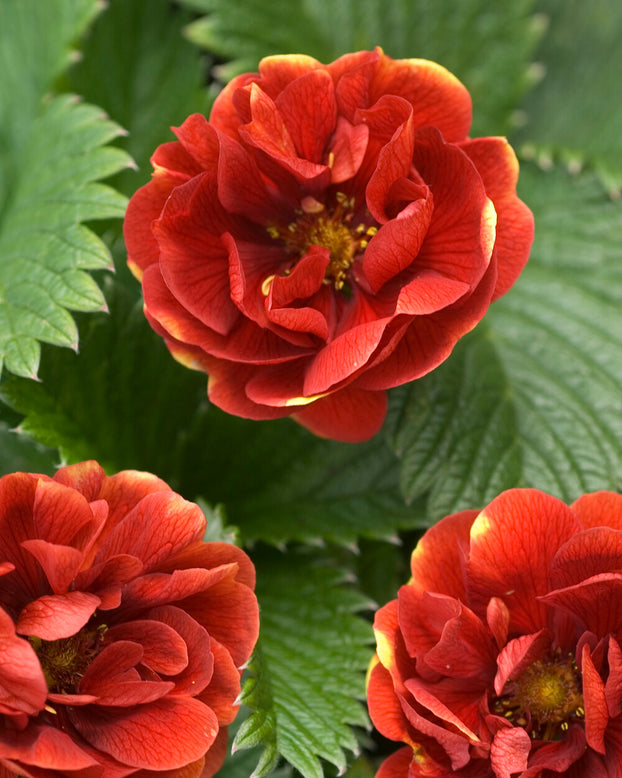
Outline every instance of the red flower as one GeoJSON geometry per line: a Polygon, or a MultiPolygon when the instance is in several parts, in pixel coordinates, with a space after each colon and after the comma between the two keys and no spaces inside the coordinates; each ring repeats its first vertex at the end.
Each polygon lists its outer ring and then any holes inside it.
{"type": "Polygon", "coordinates": [[[408,744],[383,762],[376,778],[415,778],[419,776],[486,778],[572,778],[613,778],[622,775],[622,495],[606,492],[584,495],[570,507],[540,491],[516,489],[503,493],[481,512],[465,511],[445,518],[425,534],[411,555],[412,580],[376,615],[377,655],[370,669],[368,696],[372,720],[383,735],[408,744]]]}
{"type": "Polygon", "coordinates": [[[124,229],[131,269],[142,279],[147,318],[180,362],[209,373],[208,393],[212,403],[233,414],[257,420],[290,415],[319,435],[350,442],[366,440],[378,431],[386,413],[386,390],[422,376],[445,360],[457,341],[481,320],[492,300],[509,290],[526,262],[533,236],[532,214],[514,193],[519,167],[505,138],[467,139],[472,114],[469,94],[459,81],[441,66],[422,60],[393,60],[378,50],[347,55],[326,66],[305,55],[267,57],[260,63],[259,74],[238,75],[217,97],[209,120],[193,114],[175,132],[179,140],[159,146],[152,158],[154,178],[131,198],[124,229]]]}
{"type": "Polygon", "coordinates": [[[34,778],[72,774],[84,778],[122,778],[127,775],[190,778],[211,776],[223,762],[228,725],[235,717],[240,686],[240,667],[248,658],[258,635],[258,612],[254,591],[254,567],[243,551],[229,544],[202,542],[206,521],[197,505],[185,501],[154,475],[127,470],[107,478],[98,463],[88,462],[60,469],[53,479],[38,474],[14,473],[0,480],[0,775],[17,774],[34,778]]]}

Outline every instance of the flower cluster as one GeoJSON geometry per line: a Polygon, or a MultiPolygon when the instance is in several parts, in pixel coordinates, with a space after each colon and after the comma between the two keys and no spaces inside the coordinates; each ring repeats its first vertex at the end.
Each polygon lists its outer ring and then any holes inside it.
{"type": "Polygon", "coordinates": [[[377,655],[370,668],[368,694],[371,717],[382,735],[408,744],[388,758],[378,771],[378,778],[414,778],[421,776],[480,778],[554,778],[601,778],[620,775],[622,756],[622,614],[622,495],[602,492],[581,496],[571,507],[539,491],[514,489],[500,495],[480,513],[471,510],[449,516],[427,531],[411,555],[412,580],[376,616],[377,655]]]}
{"type": "Polygon", "coordinates": [[[211,401],[229,413],[253,419],[271,419],[289,415],[319,435],[350,442],[363,441],[378,432],[386,413],[386,389],[420,378],[445,360],[458,340],[481,320],[491,302],[511,288],[527,260],[533,236],[532,214],[515,194],[518,166],[513,152],[503,137],[469,139],[471,100],[465,87],[442,66],[423,60],[392,60],[380,50],[348,54],[327,65],[302,55],[268,57],[260,63],[259,72],[235,77],[217,97],[209,119],[195,114],[174,130],[178,140],[159,146],[152,158],[154,178],[131,198],[124,227],[130,267],[141,278],[147,318],[179,361],[209,374],[208,393],[211,401]]]}
{"type": "Polygon", "coordinates": [[[53,478],[29,473],[10,474],[0,481],[0,772],[37,778],[64,775],[122,778],[127,775],[210,776],[221,766],[226,747],[227,727],[236,714],[240,683],[240,666],[248,659],[258,634],[258,609],[254,592],[254,567],[243,551],[227,543],[202,541],[207,521],[197,505],[187,502],[154,475],[129,470],[107,477],[95,461],[61,468],[53,478]]]}

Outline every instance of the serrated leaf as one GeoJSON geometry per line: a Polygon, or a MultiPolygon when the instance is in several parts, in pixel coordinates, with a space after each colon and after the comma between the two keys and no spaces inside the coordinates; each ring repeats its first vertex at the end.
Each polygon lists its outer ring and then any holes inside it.
{"type": "Polygon", "coordinates": [[[463,341],[449,360],[426,378],[394,393],[388,429],[394,446],[402,454],[402,489],[408,499],[429,491],[428,512],[430,520],[467,507],[480,507],[503,488],[524,485],[543,489],[568,501],[596,489],[619,489],[622,484],[622,205],[609,201],[594,175],[571,176],[560,170],[547,174],[525,167],[522,176],[523,195],[535,211],[536,239],[529,264],[513,289],[490,309],[485,322],[463,341]]]}
{"type": "Polygon", "coordinates": [[[512,113],[519,98],[530,85],[528,65],[531,54],[542,32],[541,25],[531,15],[535,0],[523,0],[511,3],[491,3],[487,0],[468,0],[458,3],[453,0],[393,0],[389,3],[379,0],[282,0],[267,3],[255,0],[183,0],[184,4],[209,14],[189,26],[187,34],[194,42],[231,61],[219,70],[225,81],[237,73],[255,70],[260,57],[272,54],[296,52],[307,53],[326,63],[349,51],[382,46],[387,54],[396,58],[411,57],[428,58],[439,62],[460,77],[471,91],[475,107],[474,134],[498,134],[506,132],[512,125],[512,113]]]}
{"type": "Polygon", "coordinates": [[[8,378],[0,388],[3,400],[24,416],[19,428],[49,446],[60,448],[63,459],[71,462],[94,456],[111,472],[130,467],[154,471],[190,499],[200,495],[211,504],[225,504],[229,521],[239,529],[243,541],[264,540],[276,545],[295,540],[318,543],[330,540],[352,547],[361,536],[394,540],[399,529],[421,527],[423,517],[419,506],[406,506],[398,489],[399,462],[380,436],[366,445],[354,446],[319,440],[290,419],[261,423],[230,417],[207,403],[205,376],[183,368],[172,359],[160,339],[149,327],[134,295],[111,281],[105,287],[111,314],[83,317],[79,353],[47,349],[41,364],[41,383],[33,384],[18,378],[8,378]]]}
{"type": "MultiPolygon", "coordinates": [[[[111,313],[82,317],[80,352],[75,353],[53,349],[46,349],[41,367],[42,382],[34,383],[15,377],[7,377],[1,387],[2,397],[7,404],[26,417],[20,422],[20,429],[46,445],[60,449],[62,458],[69,463],[96,457],[111,473],[126,468],[137,468],[157,473],[174,487],[179,487],[180,451],[184,444],[188,426],[200,408],[205,389],[202,377],[182,369],[172,360],[158,337],[150,329],[134,296],[108,278],[105,285],[111,313]]],[[[185,491],[189,498],[198,493],[185,491]]]]}
{"type": "Polygon", "coordinates": [[[111,0],[108,6],[92,26],[85,40],[83,57],[69,72],[71,87],[89,100],[103,107],[111,117],[125,128],[127,134],[119,143],[137,163],[140,172],[126,171],[114,181],[121,191],[130,194],[148,178],[150,171],[149,158],[158,144],[171,140],[170,126],[181,124],[190,113],[207,111],[208,95],[204,85],[204,57],[182,37],[182,28],[190,21],[190,15],[166,0],[111,0]]]}
{"type": "Polygon", "coordinates": [[[321,760],[327,760],[343,771],[346,764],[345,750],[358,751],[357,740],[350,726],[368,727],[368,719],[360,701],[364,696],[364,672],[371,658],[371,627],[355,614],[370,605],[360,593],[341,587],[343,575],[339,570],[314,564],[312,559],[292,553],[287,559],[269,555],[258,568],[258,594],[262,618],[260,641],[248,668],[250,675],[243,687],[242,702],[253,711],[237,732],[235,749],[263,745],[265,750],[252,776],[259,778],[274,768],[280,755],[307,778],[321,778],[323,771],[321,760]]]}
{"type": "Polygon", "coordinates": [[[96,284],[84,270],[111,265],[111,258],[103,244],[82,225],[81,221],[123,216],[125,198],[95,181],[113,174],[130,164],[130,158],[122,150],[102,146],[119,135],[120,127],[104,117],[100,109],[80,103],[73,96],[43,97],[51,82],[70,61],[70,45],[99,8],[97,2],[54,0],[44,3],[8,0],[0,7],[0,55],[8,75],[0,89],[0,115],[8,117],[0,133],[0,359],[8,370],[23,377],[36,377],[40,356],[39,341],[77,348],[77,328],[68,310],[91,311],[104,309],[106,303],[96,284]]]}
{"type": "Polygon", "coordinates": [[[548,31],[536,56],[544,76],[539,85],[530,93],[523,106],[526,123],[518,138],[527,154],[535,154],[544,166],[549,166],[553,159],[563,159],[573,170],[587,162],[595,168],[611,193],[619,196],[622,190],[622,102],[619,98],[622,75],[622,49],[620,45],[620,31],[622,27],[622,5],[616,0],[595,0],[587,4],[581,0],[538,0],[538,10],[548,22],[548,31]]]}

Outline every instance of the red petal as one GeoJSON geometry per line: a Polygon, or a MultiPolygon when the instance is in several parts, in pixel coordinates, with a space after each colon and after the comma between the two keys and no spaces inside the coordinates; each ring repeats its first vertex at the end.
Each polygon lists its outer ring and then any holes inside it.
{"type": "Polygon", "coordinates": [[[95,707],[71,709],[69,715],[73,724],[88,743],[119,761],[132,767],[159,770],[180,768],[202,757],[214,742],[218,729],[216,718],[208,708],[194,698],[164,698],[148,704],[119,711],[95,707]]]}
{"type": "MultiPolygon", "coordinates": [[[[180,126],[172,128],[182,147],[186,154],[186,158],[178,160],[184,165],[184,172],[196,175],[203,171],[216,172],[218,160],[219,145],[217,139],[217,135],[204,116],[198,113],[190,115],[180,126]]],[[[178,162],[175,170],[180,170],[181,166],[178,162]]]]}
{"type": "Polygon", "coordinates": [[[583,628],[602,638],[610,633],[618,638],[622,638],[622,573],[604,573],[593,577],[573,586],[558,589],[540,597],[541,602],[558,607],[569,613],[585,627],[583,628]]]}
{"type": "Polygon", "coordinates": [[[388,197],[391,187],[401,179],[407,179],[412,171],[415,134],[411,106],[400,98],[386,97],[371,112],[361,112],[362,118],[372,125],[372,133],[376,122],[383,122],[388,115],[390,123],[399,122],[378,154],[376,167],[367,184],[365,193],[367,206],[374,219],[381,224],[391,217],[387,214],[388,197]]]}
{"type": "Polygon", "coordinates": [[[374,778],[408,778],[410,774],[410,766],[413,761],[413,749],[409,746],[401,748],[383,761],[374,778]]]}
{"type": "Polygon", "coordinates": [[[421,592],[426,590],[446,594],[457,599],[465,600],[466,596],[464,576],[470,538],[470,529],[479,511],[475,510],[466,510],[446,517],[429,529],[418,542],[411,556],[410,564],[412,576],[411,586],[421,592]]]}
{"type": "Polygon", "coordinates": [[[467,738],[474,745],[479,744],[480,740],[476,733],[471,730],[465,724],[454,712],[445,705],[432,693],[426,688],[426,684],[415,678],[405,680],[405,686],[419,705],[426,709],[431,714],[434,719],[438,719],[445,724],[456,730],[467,738]]]}
{"type": "Polygon", "coordinates": [[[32,765],[41,770],[60,771],[77,771],[84,768],[97,767],[99,763],[76,744],[72,738],[57,728],[33,723],[24,731],[6,730],[0,731],[0,759],[17,760],[27,765],[32,765]]]}
{"type": "Polygon", "coordinates": [[[417,259],[420,266],[436,270],[443,275],[470,284],[473,289],[481,280],[490,262],[496,235],[496,214],[476,168],[464,152],[454,145],[446,143],[437,131],[431,127],[416,133],[413,159],[414,165],[432,191],[434,199],[434,211],[430,225],[417,259]]]}
{"type": "Polygon", "coordinates": [[[622,531],[611,529],[607,527],[594,527],[578,533],[569,539],[558,551],[553,561],[552,568],[552,577],[555,587],[564,587],[578,583],[597,574],[622,569],[622,531]]]}
{"type": "Polygon", "coordinates": [[[141,646],[143,653],[139,661],[159,674],[176,675],[184,670],[188,665],[189,657],[186,643],[175,628],[164,623],[156,617],[160,610],[149,611],[149,618],[121,623],[113,626],[106,632],[106,641],[131,641],[141,646]]]}
{"type": "Polygon", "coordinates": [[[238,565],[238,569],[235,580],[254,589],[255,585],[255,567],[246,553],[238,547],[230,543],[213,541],[205,543],[201,541],[190,545],[179,551],[158,567],[158,572],[172,572],[176,569],[199,567],[207,569],[215,568],[222,565],[234,563],[238,565]]]}
{"type": "Polygon", "coordinates": [[[76,634],[88,621],[95,611],[100,605],[101,599],[93,594],[75,591],[59,595],[45,595],[31,602],[22,610],[16,625],[16,631],[21,634],[37,637],[47,641],[70,637],[76,634]]]}
{"type": "Polygon", "coordinates": [[[135,705],[145,705],[161,698],[174,690],[174,682],[143,680],[134,666],[140,661],[143,654],[138,644],[127,641],[119,641],[106,647],[93,661],[80,683],[80,693],[95,695],[97,705],[128,708],[135,705]]]}
{"type": "Polygon", "coordinates": [[[12,619],[0,607],[0,713],[10,716],[22,713],[35,717],[44,707],[47,693],[47,685],[37,655],[28,641],[17,637],[12,619]]]}
{"type": "Polygon", "coordinates": [[[459,613],[444,624],[439,641],[426,653],[425,660],[427,665],[441,674],[454,678],[466,678],[477,684],[488,685],[494,676],[496,668],[496,649],[489,631],[470,610],[461,604],[459,613]]]}
{"type": "Polygon", "coordinates": [[[124,238],[128,254],[128,264],[130,269],[139,280],[146,268],[159,261],[159,247],[152,230],[152,224],[160,215],[166,201],[175,187],[183,183],[186,177],[168,173],[163,171],[159,171],[153,175],[152,181],[139,189],[131,198],[126,211],[123,227],[124,238]]]}
{"type": "Polygon", "coordinates": [[[155,573],[144,575],[126,585],[123,591],[123,605],[124,611],[136,612],[143,609],[174,603],[196,594],[201,593],[223,581],[229,582],[234,578],[237,569],[235,564],[226,564],[211,570],[200,569],[176,570],[171,574],[155,573]]]}
{"type": "MultiPolygon", "coordinates": [[[[571,724],[568,732],[563,740],[542,746],[535,750],[530,759],[528,769],[523,774],[524,778],[541,778],[544,770],[551,771],[555,774],[562,774],[571,778],[610,778],[605,772],[593,772],[590,765],[584,764],[583,755],[588,759],[594,754],[586,747],[585,737],[583,727],[571,724]],[[581,759],[581,768],[576,772],[564,772],[581,759]]],[[[602,766],[599,757],[598,764],[602,766]]]]}
{"type": "Polygon", "coordinates": [[[318,436],[348,443],[357,443],[366,441],[379,432],[386,416],[387,398],[385,393],[362,390],[352,386],[349,386],[325,397],[321,398],[297,411],[293,415],[296,421],[318,436]]]}
{"type": "Polygon", "coordinates": [[[254,365],[250,366],[227,362],[223,360],[208,360],[207,364],[209,369],[208,394],[210,401],[215,405],[228,413],[245,418],[254,419],[274,419],[283,417],[291,414],[291,408],[283,407],[272,407],[258,404],[249,399],[246,393],[246,384],[260,373],[254,365]]]}
{"type": "Polygon", "coordinates": [[[204,766],[199,778],[210,778],[219,771],[223,764],[228,751],[228,731],[227,727],[221,727],[214,742],[205,756],[204,766]]]}
{"type": "Polygon", "coordinates": [[[521,636],[509,641],[499,654],[497,659],[498,669],[494,682],[494,688],[497,695],[501,695],[507,681],[516,679],[530,665],[546,656],[551,646],[552,636],[545,628],[536,633],[521,636]]]}
{"type": "Polygon", "coordinates": [[[402,698],[402,705],[406,716],[410,724],[414,728],[416,733],[420,733],[433,739],[444,749],[450,761],[452,770],[456,771],[467,765],[470,760],[469,749],[474,740],[470,735],[456,732],[453,728],[448,729],[421,715],[402,698]]]}
{"type": "MultiPolygon", "coordinates": [[[[162,606],[148,611],[149,617],[173,629],[179,638],[183,640],[187,655],[186,666],[179,671],[159,669],[146,653],[142,664],[147,664],[159,673],[163,672],[170,676],[175,685],[173,694],[178,695],[187,694],[191,696],[198,696],[212,680],[215,668],[215,659],[207,630],[180,608],[173,606],[162,606]]],[[[201,697],[202,702],[206,701],[201,697]]]]}
{"type": "Polygon", "coordinates": [[[551,589],[550,573],[553,558],[560,545],[577,532],[579,526],[571,510],[558,499],[532,489],[513,489],[503,493],[489,504],[475,520],[471,528],[471,542],[468,581],[469,603],[476,611],[485,609],[491,597],[496,596],[504,601],[510,612],[510,628],[529,633],[547,625],[547,607],[537,599],[551,589]]]}
{"type": "Polygon", "coordinates": [[[306,371],[302,395],[308,397],[325,392],[354,374],[365,365],[380,342],[388,323],[388,319],[376,319],[353,327],[341,333],[320,350],[310,363],[306,371]]]}
{"type": "Polygon", "coordinates": [[[201,538],[205,530],[206,520],[200,508],[194,503],[190,503],[174,492],[159,492],[145,496],[136,506],[116,527],[101,546],[96,557],[96,563],[119,554],[130,554],[143,560],[145,571],[152,569],[176,551],[201,538]]]}
{"type": "Polygon", "coordinates": [[[518,164],[515,154],[505,138],[477,138],[460,143],[460,147],[474,163],[483,181],[487,194],[493,202],[497,216],[497,222],[495,246],[498,264],[498,278],[493,300],[504,294],[514,283],[528,260],[534,233],[533,215],[529,209],[516,195],[516,185],[518,177],[518,164]]]}
{"type": "Polygon", "coordinates": [[[395,691],[391,674],[380,662],[376,656],[372,661],[368,677],[367,699],[370,716],[375,726],[382,735],[393,740],[409,742],[408,725],[401,706],[395,691]]]}
{"type": "Polygon", "coordinates": [[[76,548],[60,545],[56,545],[40,539],[23,540],[22,547],[31,553],[41,566],[54,593],[63,594],[67,592],[72,582],[75,578],[83,562],[84,554],[76,548]]]}
{"type": "Polygon", "coordinates": [[[160,270],[172,295],[190,312],[204,324],[219,333],[225,334],[230,330],[239,313],[230,298],[228,271],[228,251],[220,239],[220,235],[236,227],[236,217],[227,214],[218,201],[215,176],[204,175],[193,178],[188,184],[176,188],[169,198],[160,218],[154,225],[154,232],[157,238],[160,252],[160,270]]]}
{"type": "Polygon", "coordinates": [[[413,106],[415,126],[422,127],[430,125],[438,128],[448,141],[464,140],[468,134],[471,123],[471,99],[467,90],[456,77],[440,65],[421,59],[393,60],[380,52],[380,62],[371,79],[369,90],[369,100],[371,105],[384,95],[397,95],[409,101],[413,106]]]}
{"type": "MultiPolygon", "coordinates": [[[[443,362],[450,354],[459,339],[476,326],[488,309],[496,278],[496,264],[491,263],[482,280],[471,295],[464,295],[455,303],[435,313],[424,316],[414,316],[405,330],[399,327],[393,338],[388,327],[389,340],[381,345],[373,359],[373,365],[357,379],[357,386],[372,390],[382,390],[394,387],[421,377],[443,362]]],[[[448,287],[445,291],[452,295],[456,290],[448,287]]]]}
{"type": "Polygon", "coordinates": [[[581,672],[582,676],[583,696],[585,712],[585,733],[587,744],[598,753],[605,754],[606,750],[604,740],[604,735],[609,719],[608,708],[606,700],[605,686],[591,659],[589,646],[584,644],[582,654],[581,672]]]}
{"type": "Polygon", "coordinates": [[[605,686],[605,693],[609,715],[612,718],[618,717],[622,711],[622,652],[618,642],[614,639],[610,637],[608,649],[608,662],[609,672],[605,686]]]}
{"type": "Polygon", "coordinates": [[[365,124],[353,125],[343,117],[338,116],[334,140],[329,150],[329,163],[332,155],[331,174],[331,184],[335,185],[353,178],[359,170],[366,153],[369,135],[369,129],[365,124]]]}
{"type": "Polygon", "coordinates": [[[622,495],[612,491],[601,491],[583,495],[570,506],[584,528],[609,527],[616,530],[622,530],[622,495]]]}
{"type": "MultiPolygon", "coordinates": [[[[154,170],[160,173],[167,173],[170,175],[179,174],[179,183],[183,183],[190,178],[203,172],[202,167],[184,147],[182,143],[175,141],[171,141],[162,144],[156,148],[150,160],[154,170]]],[[[190,116],[188,120],[193,120],[197,115],[190,116]]],[[[176,134],[180,128],[173,128],[172,129],[176,134]]]]}
{"type": "Polygon", "coordinates": [[[313,69],[288,84],[275,100],[276,107],[283,119],[289,135],[293,142],[298,156],[315,163],[322,163],[326,145],[335,128],[337,117],[337,109],[332,78],[324,69],[313,69]]]}
{"type": "MultiPolygon", "coordinates": [[[[363,260],[363,270],[372,292],[377,293],[385,283],[416,262],[418,253],[425,238],[430,222],[433,210],[432,199],[420,199],[410,203],[393,219],[384,224],[373,238],[365,252],[363,260]]],[[[469,287],[461,282],[458,297],[467,291],[469,287]]],[[[435,274],[440,287],[446,278],[435,274]]],[[[429,303],[429,295],[424,295],[424,306],[429,303]]],[[[454,302],[458,298],[453,294],[450,302],[454,302]]],[[[438,310],[439,306],[437,302],[433,311],[438,310]]],[[[449,302],[443,302],[442,307],[446,306],[449,302]]],[[[432,312],[424,309],[422,313],[432,312]]],[[[412,313],[420,313],[416,310],[412,313]]]]}
{"type": "Polygon", "coordinates": [[[241,667],[249,658],[257,640],[259,629],[259,615],[256,597],[249,588],[235,581],[231,578],[224,578],[209,588],[180,602],[179,606],[193,617],[196,621],[207,629],[210,635],[227,649],[231,655],[236,666],[241,667]]]}
{"type": "Polygon", "coordinates": [[[280,93],[294,80],[312,71],[325,68],[320,62],[309,56],[302,54],[290,54],[286,55],[276,55],[265,57],[259,63],[260,84],[267,94],[274,98],[280,93]]]}
{"type": "Polygon", "coordinates": [[[220,726],[232,723],[236,716],[239,709],[239,703],[235,704],[240,692],[240,672],[236,667],[228,650],[215,640],[211,638],[210,647],[214,657],[214,671],[208,686],[199,694],[199,699],[211,708],[216,715],[220,726]]]}
{"type": "Polygon", "coordinates": [[[521,773],[527,768],[528,759],[532,744],[530,737],[524,729],[519,727],[501,729],[495,734],[490,751],[491,766],[496,778],[511,778],[512,774],[521,773]]]}
{"type": "Polygon", "coordinates": [[[63,467],[56,472],[52,480],[63,485],[74,489],[84,496],[89,503],[99,498],[102,485],[106,479],[103,468],[95,460],[89,460],[79,463],[63,467]]]}

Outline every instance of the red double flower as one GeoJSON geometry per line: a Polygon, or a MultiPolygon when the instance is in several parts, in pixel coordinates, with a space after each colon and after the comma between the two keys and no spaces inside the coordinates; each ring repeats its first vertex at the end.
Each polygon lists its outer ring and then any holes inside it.
{"type": "Polygon", "coordinates": [[[258,609],[254,592],[254,567],[243,551],[227,543],[203,542],[206,520],[198,506],[183,499],[154,475],[127,470],[108,478],[94,461],[59,469],[54,478],[19,472],[0,479],[0,772],[36,778],[60,775],[107,778],[182,775],[186,778],[211,776],[224,760],[228,725],[236,715],[240,683],[240,666],[248,659],[258,634],[258,609]]]}
{"type": "Polygon", "coordinates": [[[209,374],[208,392],[211,401],[229,413],[255,419],[270,419],[290,415],[317,434],[344,441],[364,441],[379,430],[386,412],[386,390],[422,376],[445,360],[459,338],[476,326],[493,300],[511,288],[527,259],[533,236],[532,214],[515,194],[518,167],[515,156],[503,137],[467,139],[472,117],[470,97],[463,85],[443,67],[424,60],[393,60],[378,50],[349,54],[326,66],[303,55],[270,57],[261,61],[258,73],[235,77],[216,99],[208,122],[202,115],[191,115],[175,132],[179,140],[159,146],[152,158],[154,178],[132,197],[125,220],[125,235],[131,268],[142,279],[146,316],[179,361],[209,374]]]}
{"type": "Polygon", "coordinates": [[[376,614],[377,655],[370,670],[368,696],[371,716],[378,730],[389,738],[408,744],[384,761],[377,778],[457,777],[472,778],[602,778],[620,775],[622,757],[622,496],[608,491],[584,495],[571,506],[536,490],[516,490],[503,493],[479,513],[469,510],[445,518],[425,534],[411,555],[412,580],[400,589],[396,598],[376,614]]]}

